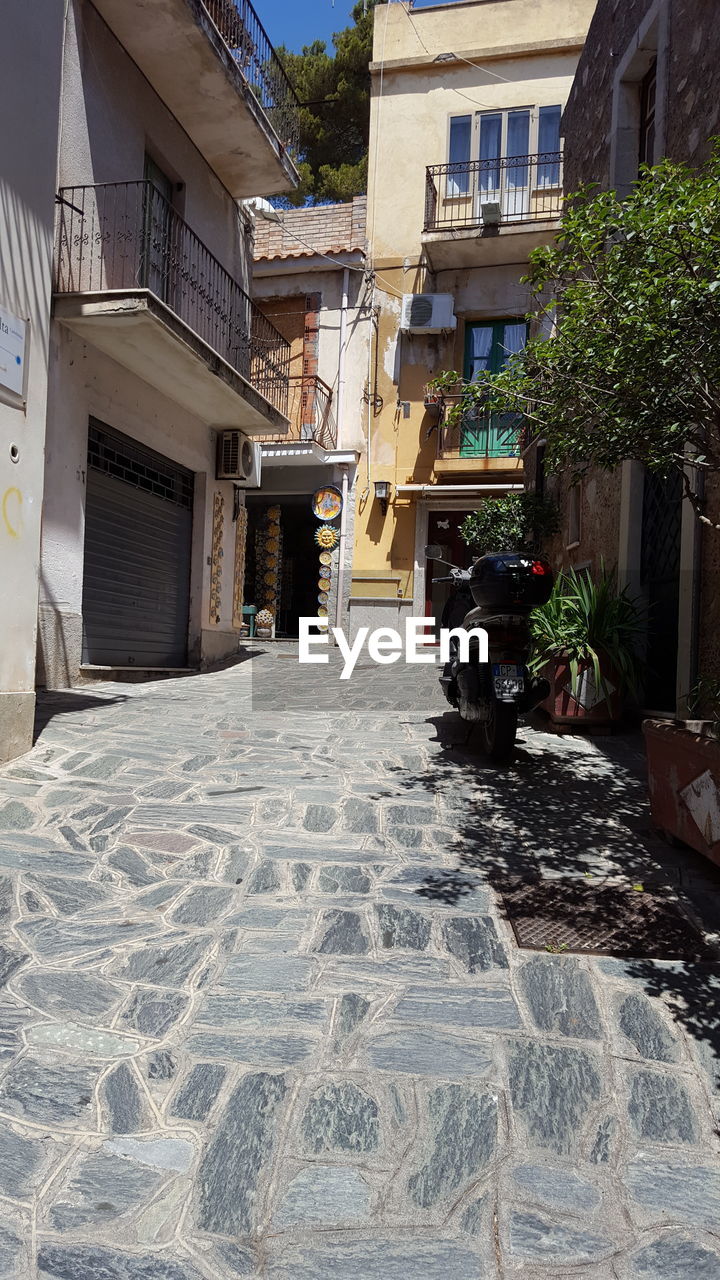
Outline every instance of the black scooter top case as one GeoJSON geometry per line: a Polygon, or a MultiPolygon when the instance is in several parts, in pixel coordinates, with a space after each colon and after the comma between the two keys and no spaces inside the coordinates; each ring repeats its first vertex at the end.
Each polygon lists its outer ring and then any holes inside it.
{"type": "Polygon", "coordinates": [[[527,612],[546,603],[549,599],[553,588],[554,576],[549,563],[543,558],[521,553],[495,553],[483,555],[473,566],[469,584],[474,602],[480,608],[493,610],[527,612]]]}

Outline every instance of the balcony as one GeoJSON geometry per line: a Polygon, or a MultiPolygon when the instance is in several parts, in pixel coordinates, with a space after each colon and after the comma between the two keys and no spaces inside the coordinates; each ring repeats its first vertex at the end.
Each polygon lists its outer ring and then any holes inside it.
{"type": "Polygon", "coordinates": [[[290,346],[151,181],[134,182],[63,188],[59,194],[54,297],[54,314],[67,326],[171,398],[214,425],[241,427],[250,434],[281,433],[288,427],[290,346]]]}
{"type": "Polygon", "coordinates": [[[478,414],[466,413],[461,420],[451,423],[441,420],[438,427],[438,441],[435,473],[457,472],[502,471],[522,469],[521,451],[524,424],[522,415],[485,411],[478,414]]]}
{"type": "Polygon", "coordinates": [[[540,154],[430,166],[426,170],[426,191],[422,241],[434,269],[491,264],[494,260],[523,262],[531,248],[553,239],[563,208],[562,155],[559,151],[540,154]]]}
{"type": "Polygon", "coordinates": [[[235,199],[288,191],[298,185],[299,177],[291,158],[297,142],[300,109],[296,95],[250,0],[93,0],[93,5],[235,199]]]}
{"type": "Polygon", "coordinates": [[[286,434],[280,437],[263,439],[263,461],[265,465],[284,465],[291,461],[297,464],[314,464],[325,461],[327,453],[337,449],[337,425],[334,413],[332,388],[316,375],[302,375],[290,379],[289,417],[290,426],[286,434]]]}

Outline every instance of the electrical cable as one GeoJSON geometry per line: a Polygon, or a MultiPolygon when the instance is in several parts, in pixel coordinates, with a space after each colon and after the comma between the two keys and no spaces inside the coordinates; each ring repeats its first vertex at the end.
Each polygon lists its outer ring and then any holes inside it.
{"type": "MultiPolygon", "coordinates": [[[[450,50],[447,61],[454,60],[464,63],[476,70],[480,71],[504,83],[513,83],[509,79],[481,64],[474,62],[450,50]]],[[[452,86],[445,86],[449,91],[477,106],[492,110],[496,108],[496,104],[490,104],[471,97],[462,91],[452,86]]],[[[422,38],[408,8],[403,5],[405,13],[418,41],[429,57],[432,53],[422,38]]]]}

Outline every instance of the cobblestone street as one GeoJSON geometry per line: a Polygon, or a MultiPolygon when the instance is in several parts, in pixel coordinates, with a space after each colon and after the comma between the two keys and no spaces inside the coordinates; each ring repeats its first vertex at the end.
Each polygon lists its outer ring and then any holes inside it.
{"type": "Polygon", "coordinates": [[[720,1274],[720,966],[519,951],[494,887],[502,875],[538,868],[545,876],[669,883],[716,928],[719,876],[691,852],[666,849],[650,835],[639,748],[620,740],[583,740],[523,729],[517,763],[504,771],[486,766],[441,698],[434,668],[364,667],[343,686],[326,666],[298,667],[290,646],[278,646],[222,671],[154,683],[93,685],[40,700],[40,732],[33,752],[0,771],[1,1052],[0,1083],[0,1276],[96,1280],[533,1280],[580,1276],[587,1280],[716,1280],[720,1274]]]}

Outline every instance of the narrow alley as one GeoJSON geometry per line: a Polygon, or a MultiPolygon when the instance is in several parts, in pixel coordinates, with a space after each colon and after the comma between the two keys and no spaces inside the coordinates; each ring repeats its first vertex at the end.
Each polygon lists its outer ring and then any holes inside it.
{"type": "Polygon", "coordinates": [[[0,1081],[0,1275],[75,1280],[371,1280],[501,1280],[582,1276],[584,1280],[711,1280],[720,1274],[720,1060],[720,965],[708,959],[662,962],[518,949],[499,894],[508,878],[537,874],[557,887],[557,918],[577,886],[664,885],[717,927],[720,878],[707,861],[663,847],[650,834],[640,756],[626,740],[563,738],[524,728],[515,766],[493,770],[466,742],[467,729],[444,706],[433,667],[367,668],[343,689],[333,667],[299,667],[291,646],[257,646],[244,661],[213,673],[151,683],[90,685],[40,699],[38,739],[31,753],[1,770],[2,1050],[0,1081]]]}

